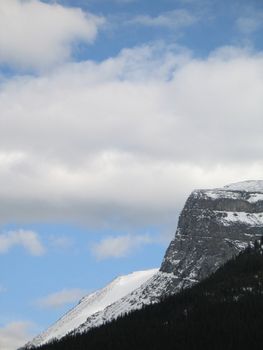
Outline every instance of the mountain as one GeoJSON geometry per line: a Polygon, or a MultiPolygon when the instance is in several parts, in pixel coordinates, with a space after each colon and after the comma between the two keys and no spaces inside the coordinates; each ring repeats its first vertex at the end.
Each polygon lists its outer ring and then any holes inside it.
{"type": "Polygon", "coordinates": [[[192,191],[180,215],[176,233],[166,252],[160,270],[153,275],[149,280],[130,293],[114,302],[105,308],[87,317],[86,321],[72,331],[73,335],[86,332],[93,327],[97,327],[106,322],[110,321],[127,312],[141,308],[145,305],[158,302],[162,297],[173,294],[202,280],[214,272],[223,264],[244,249],[249,243],[253,243],[256,238],[261,236],[263,231],[263,181],[248,181],[229,185],[222,188],[199,190],[192,191]]]}
{"type": "Polygon", "coordinates": [[[123,313],[138,309],[145,305],[159,301],[161,297],[173,294],[200,281],[212,273],[225,262],[245,248],[249,242],[254,242],[255,238],[261,236],[263,225],[263,181],[246,181],[211,190],[194,190],[187,200],[179,218],[176,234],[169,246],[164,257],[160,270],[145,284],[103,310],[91,316],[77,329],[73,333],[75,334],[85,332],[93,327],[101,325],[105,320],[110,321],[123,313]]]}
{"type": "Polygon", "coordinates": [[[164,349],[169,350],[175,349],[180,350],[198,350],[211,349],[216,350],[251,349],[260,349],[262,341],[263,307],[263,255],[262,246],[263,240],[254,247],[248,247],[236,257],[232,259],[222,266],[214,273],[199,283],[159,302],[130,313],[100,327],[93,329],[86,333],[73,336],[68,336],[52,344],[43,345],[39,350],[84,350],[88,349],[101,350],[142,350],[149,349],[160,350],[164,349]]]}
{"type": "Polygon", "coordinates": [[[88,317],[120,299],[144,283],[157,272],[157,269],[152,269],[150,270],[134,272],[125,276],[121,276],[115,279],[105,287],[81,299],[78,305],[71,310],[44,332],[35,338],[29,343],[27,344],[27,348],[39,346],[48,342],[52,339],[59,339],[80,326],[88,317]]]}
{"type": "Polygon", "coordinates": [[[176,274],[181,281],[198,281],[215,271],[215,269],[242,249],[251,241],[262,234],[263,220],[263,181],[247,181],[229,185],[222,188],[210,190],[194,190],[187,200],[179,219],[177,231],[174,239],[170,244],[161,267],[160,271],[176,274]]]}

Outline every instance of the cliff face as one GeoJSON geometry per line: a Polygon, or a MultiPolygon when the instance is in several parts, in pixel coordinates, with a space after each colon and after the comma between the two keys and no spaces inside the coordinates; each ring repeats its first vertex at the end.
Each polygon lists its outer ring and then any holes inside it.
{"type": "Polygon", "coordinates": [[[226,188],[213,190],[198,190],[193,192],[187,200],[179,219],[177,231],[174,239],[167,250],[160,271],[168,273],[172,273],[183,280],[198,281],[212,273],[219,266],[236,254],[250,242],[252,243],[255,239],[263,234],[263,194],[257,188],[257,192],[242,190],[233,190],[229,185],[226,188]]]}
{"type": "MultiPolygon", "coordinates": [[[[138,288],[100,311],[89,316],[86,321],[71,333],[75,334],[84,332],[105,322],[116,318],[122,314],[140,308],[146,304],[157,302],[161,296],[175,293],[181,289],[191,285],[208,276],[220,266],[255,240],[263,235],[263,181],[250,181],[231,185],[220,189],[208,190],[194,190],[186,202],[179,219],[178,226],[175,237],[170,244],[167,250],[160,269],[153,277],[138,288]]],[[[33,341],[29,346],[42,344],[33,341]]]]}

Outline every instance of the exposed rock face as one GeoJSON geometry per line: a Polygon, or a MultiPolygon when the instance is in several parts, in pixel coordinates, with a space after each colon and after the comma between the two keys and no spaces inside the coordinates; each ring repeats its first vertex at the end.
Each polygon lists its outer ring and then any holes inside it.
{"type": "Polygon", "coordinates": [[[253,242],[255,238],[263,234],[263,193],[257,192],[249,192],[242,190],[233,190],[228,187],[223,189],[211,190],[202,190],[194,191],[187,200],[179,219],[177,231],[174,239],[171,243],[165,255],[160,271],[177,275],[181,279],[197,280],[198,281],[216,270],[216,268],[244,248],[249,242],[253,242]]]}
{"type": "Polygon", "coordinates": [[[159,272],[137,289],[107,307],[103,310],[93,314],[79,327],[72,332],[74,333],[84,332],[91,328],[113,319],[126,312],[140,308],[144,305],[158,301],[161,296],[175,293],[179,290],[195,283],[206,277],[237,253],[263,234],[263,181],[249,181],[213,190],[197,190],[192,192],[185,205],[180,216],[175,237],[168,248],[159,272]]]}

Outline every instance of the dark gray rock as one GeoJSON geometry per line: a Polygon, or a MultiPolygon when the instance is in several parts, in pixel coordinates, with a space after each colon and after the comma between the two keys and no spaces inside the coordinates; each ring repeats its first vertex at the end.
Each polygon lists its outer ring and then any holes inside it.
{"type": "Polygon", "coordinates": [[[218,190],[202,190],[194,191],[187,200],[179,219],[178,226],[174,240],[170,243],[161,266],[160,271],[168,273],[172,273],[183,280],[188,279],[193,281],[198,281],[204,278],[213,272],[222,264],[232,257],[263,234],[263,203],[260,192],[257,199],[257,193],[244,191],[233,191],[220,189],[218,190]]]}
{"type": "Polygon", "coordinates": [[[75,333],[84,332],[93,327],[101,324],[101,319],[111,320],[126,312],[140,308],[146,304],[156,302],[163,296],[176,293],[183,288],[190,286],[211,274],[221,265],[238,253],[249,244],[253,244],[254,240],[260,237],[263,233],[263,181],[257,182],[248,182],[249,191],[246,187],[246,183],[236,184],[232,190],[230,185],[226,188],[211,190],[194,190],[187,200],[179,218],[177,230],[174,238],[168,247],[159,272],[142,286],[128,295],[86,321],[75,333]]]}

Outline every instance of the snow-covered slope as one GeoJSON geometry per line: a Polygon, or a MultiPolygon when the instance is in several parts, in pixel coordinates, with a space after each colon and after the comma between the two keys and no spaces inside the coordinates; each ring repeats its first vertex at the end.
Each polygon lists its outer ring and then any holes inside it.
{"type": "Polygon", "coordinates": [[[121,315],[141,308],[145,305],[158,302],[161,296],[170,295],[172,289],[174,293],[178,291],[183,287],[190,285],[187,280],[185,285],[183,285],[182,281],[179,281],[177,276],[171,273],[166,273],[158,271],[147,281],[139,287],[119,300],[100,311],[99,311],[91,316],[79,327],[74,330],[71,334],[75,334],[87,332],[90,329],[101,325],[106,322],[112,321],[121,315]]]}
{"type": "Polygon", "coordinates": [[[43,333],[38,336],[31,342],[27,345],[28,348],[41,345],[48,342],[52,339],[56,338],[59,339],[80,326],[81,324],[85,322],[87,318],[95,313],[104,309],[111,304],[115,302],[139,287],[154,275],[159,270],[155,269],[150,270],[134,272],[130,274],[116,278],[112,282],[102,289],[95,292],[81,299],[78,305],[71,310],[43,333]]]}
{"type": "Polygon", "coordinates": [[[245,181],[231,184],[224,186],[223,189],[234,191],[256,192],[258,192],[263,193],[263,180],[248,180],[250,181],[245,181]]]}

